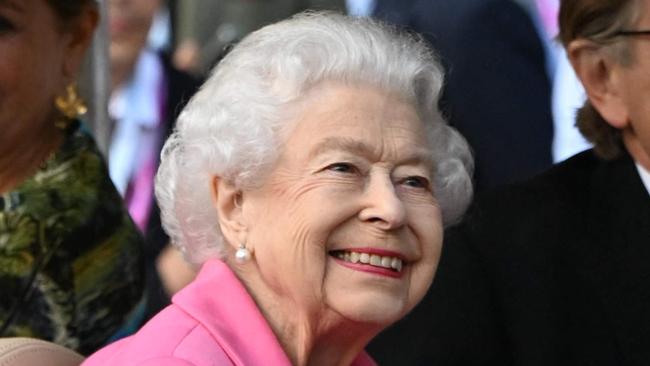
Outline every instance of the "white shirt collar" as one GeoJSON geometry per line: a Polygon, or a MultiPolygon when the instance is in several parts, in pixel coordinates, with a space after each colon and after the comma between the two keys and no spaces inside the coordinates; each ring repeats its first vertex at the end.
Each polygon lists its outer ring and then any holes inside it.
{"type": "Polygon", "coordinates": [[[377,0],[346,0],[346,7],[350,15],[359,17],[370,16],[372,15],[376,5],[377,0]]]}
{"type": "Polygon", "coordinates": [[[164,83],[164,73],[162,63],[155,52],[144,50],[140,55],[136,63],[131,80],[111,94],[109,105],[109,113],[115,124],[109,149],[109,172],[114,184],[120,193],[124,195],[130,182],[141,167],[153,154],[157,155],[156,146],[160,133],[159,125],[162,117],[160,107],[162,90],[164,83]]]}
{"type": "Polygon", "coordinates": [[[649,171],[642,166],[637,162],[635,162],[636,167],[639,173],[641,179],[645,187],[647,192],[650,194],[650,171],[649,171]]]}
{"type": "Polygon", "coordinates": [[[141,52],[137,61],[130,81],[112,93],[109,103],[109,112],[112,119],[119,121],[126,120],[130,123],[134,123],[146,128],[156,128],[160,118],[160,114],[158,98],[163,72],[162,66],[160,60],[154,52],[147,50],[141,52]]]}

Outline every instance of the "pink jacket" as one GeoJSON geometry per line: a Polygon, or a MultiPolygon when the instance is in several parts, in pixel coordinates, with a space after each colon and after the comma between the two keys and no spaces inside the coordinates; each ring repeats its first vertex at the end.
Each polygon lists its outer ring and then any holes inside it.
{"type": "MultiPolygon", "coordinates": [[[[282,366],[291,364],[271,329],[247,291],[227,265],[219,260],[211,260],[206,262],[195,280],[173,298],[172,304],[156,315],[135,334],[105,347],[89,357],[81,366],[107,366],[111,365],[129,366],[133,365],[178,366],[273,365],[282,366]]],[[[356,366],[372,366],[376,363],[363,351],[352,364],[356,366]]]]}

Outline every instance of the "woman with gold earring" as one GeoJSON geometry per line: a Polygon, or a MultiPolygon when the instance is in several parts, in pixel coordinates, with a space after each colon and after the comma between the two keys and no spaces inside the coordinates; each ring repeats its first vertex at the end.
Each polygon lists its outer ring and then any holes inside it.
{"type": "Polygon", "coordinates": [[[76,75],[93,35],[98,19],[97,5],[94,0],[0,0],[0,332],[0,336],[23,336],[47,339],[86,354],[138,327],[143,307],[142,241],[108,175],[105,163],[79,118],[87,110],[75,87],[76,75]]]}

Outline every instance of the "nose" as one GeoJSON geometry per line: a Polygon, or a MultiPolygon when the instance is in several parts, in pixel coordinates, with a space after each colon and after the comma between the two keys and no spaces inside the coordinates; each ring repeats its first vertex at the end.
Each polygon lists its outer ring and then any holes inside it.
{"type": "Polygon", "coordinates": [[[362,221],[371,223],[382,230],[394,230],[402,226],[406,223],[406,209],[404,203],[397,193],[390,177],[371,177],[370,181],[364,194],[364,198],[363,207],[358,216],[362,221]]]}

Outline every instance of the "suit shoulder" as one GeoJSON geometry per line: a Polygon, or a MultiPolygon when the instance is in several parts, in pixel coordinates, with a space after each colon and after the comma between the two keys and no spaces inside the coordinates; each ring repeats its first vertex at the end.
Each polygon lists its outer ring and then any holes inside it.
{"type": "Polygon", "coordinates": [[[531,235],[538,232],[551,232],[573,224],[577,221],[593,197],[592,188],[593,173],[602,163],[590,150],[577,155],[524,182],[507,186],[480,194],[470,208],[463,221],[455,230],[460,230],[469,235],[481,236],[487,233],[497,233],[500,238],[506,235],[531,235]]]}
{"type": "Polygon", "coordinates": [[[502,187],[479,195],[474,206],[483,209],[529,209],[531,204],[546,204],[557,201],[566,202],[575,202],[585,198],[588,190],[588,183],[596,167],[602,162],[590,150],[574,156],[571,158],[552,167],[546,171],[526,181],[502,187]]]}

